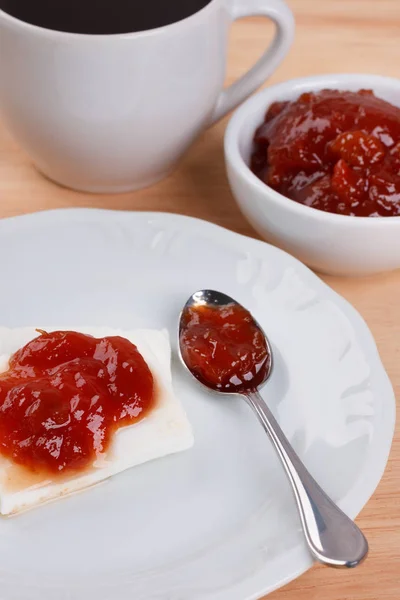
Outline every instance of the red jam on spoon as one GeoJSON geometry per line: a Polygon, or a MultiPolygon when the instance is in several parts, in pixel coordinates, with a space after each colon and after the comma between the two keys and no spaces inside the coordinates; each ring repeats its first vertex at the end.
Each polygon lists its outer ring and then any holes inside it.
{"type": "Polygon", "coordinates": [[[183,359],[197,379],[207,386],[223,392],[230,392],[234,393],[257,388],[264,380],[270,365],[270,358],[265,337],[255,323],[250,313],[240,305],[232,303],[223,306],[197,305],[186,307],[182,316],[180,335],[180,345],[183,359]]]}

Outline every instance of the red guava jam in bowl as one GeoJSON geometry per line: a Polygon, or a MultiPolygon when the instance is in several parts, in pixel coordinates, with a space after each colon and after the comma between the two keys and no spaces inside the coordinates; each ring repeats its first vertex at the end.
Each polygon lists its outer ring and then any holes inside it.
{"type": "Polygon", "coordinates": [[[254,147],[251,158],[251,170],[266,184],[289,199],[323,211],[345,215],[368,217],[400,215],[400,109],[378,97],[370,90],[361,88],[358,92],[324,89],[320,91],[302,93],[295,101],[275,101],[269,106],[263,122],[258,128],[254,137],[254,147]]]}

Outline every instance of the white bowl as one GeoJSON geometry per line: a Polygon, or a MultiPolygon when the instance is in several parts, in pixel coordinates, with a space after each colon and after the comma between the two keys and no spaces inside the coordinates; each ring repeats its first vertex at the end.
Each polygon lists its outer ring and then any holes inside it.
{"type": "Polygon", "coordinates": [[[261,236],[292,254],[314,269],[325,273],[345,275],[363,275],[400,268],[400,217],[354,217],[329,213],[305,206],[285,197],[265,184],[254,175],[248,166],[253,145],[253,137],[256,129],[262,122],[267,108],[274,101],[296,99],[302,92],[327,88],[357,91],[362,88],[373,89],[376,95],[400,107],[400,80],[365,74],[341,74],[337,75],[326,75],[297,79],[269,87],[247,100],[232,116],[225,135],[225,156],[229,181],[234,195],[243,214],[261,236]]]}

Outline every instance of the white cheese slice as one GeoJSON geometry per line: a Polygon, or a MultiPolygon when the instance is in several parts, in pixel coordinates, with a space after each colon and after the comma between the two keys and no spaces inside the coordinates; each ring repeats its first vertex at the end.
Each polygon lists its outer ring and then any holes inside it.
{"type": "MultiPolygon", "coordinates": [[[[91,469],[78,476],[54,480],[27,477],[26,470],[0,455],[0,513],[4,515],[14,514],[94,485],[114,475],[139,464],[190,448],[193,444],[192,429],[181,404],[173,393],[170,363],[171,350],[167,331],[147,330],[124,331],[107,328],[48,328],[40,326],[47,331],[68,329],[99,337],[119,335],[129,340],[136,345],[152,372],[157,388],[157,404],[149,414],[136,424],[122,428],[115,433],[113,441],[104,459],[96,461],[91,469]]],[[[16,351],[39,334],[34,328],[25,328],[11,329],[0,327],[0,372],[7,370],[10,356],[16,351]]]]}

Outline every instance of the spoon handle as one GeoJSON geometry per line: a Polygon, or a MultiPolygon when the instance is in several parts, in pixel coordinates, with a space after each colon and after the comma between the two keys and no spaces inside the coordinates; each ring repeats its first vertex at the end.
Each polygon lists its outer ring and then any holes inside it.
{"type": "Polygon", "coordinates": [[[344,514],[332,500],[325,493],[309,473],[293,449],[270,410],[258,392],[244,394],[245,398],[256,414],[272,442],[284,466],[294,492],[307,544],[313,556],[320,562],[332,567],[356,567],[366,556],[368,552],[368,543],[362,532],[352,520],[344,514]]]}

